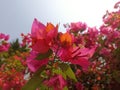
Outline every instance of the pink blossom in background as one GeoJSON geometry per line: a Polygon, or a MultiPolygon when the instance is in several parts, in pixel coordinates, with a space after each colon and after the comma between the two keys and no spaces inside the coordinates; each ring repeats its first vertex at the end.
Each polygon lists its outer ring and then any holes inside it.
{"type": "Polygon", "coordinates": [[[9,35],[6,35],[2,33],[0,33],[0,52],[7,51],[8,51],[8,50],[10,46],[11,45],[7,42],[9,39],[9,35]]]}
{"type": "Polygon", "coordinates": [[[109,56],[111,51],[110,50],[106,48],[102,48],[100,51],[100,54],[107,56],[109,56]]]}
{"type": "Polygon", "coordinates": [[[74,31],[72,32],[84,31],[87,27],[86,23],[78,22],[74,23],[71,23],[70,28],[70,30],[74,31]]]}
{"type": "Polygon", "coordinates": [[[90,37],[93,41],[93,39],[97,39],[98,33],[99,32],[97,28],[96,27],[92,28],[88,28],[89,39],[90,37]]]}
{"type": "Polygon", "coordinates": [[[84,87],[81,83],[77,82],[76,85],[75,85],[77,90],[84,90],[84,87]]]}
{"type": "Polygon", "coordinates": [[[8,51],[8,50],[10,46],[10,44],[6,43],[2,45],[0,45],[0,52],[7,51],[8,51]]]}
{"type": "Polygon", "coordinates": [[[114,8],[120,8],[120,2],[117,2],[114,6],[114,8]]]}
{"type": "Polygon", "coordinates": [[[6,35],[2,33],[0,33],[0,39],[2,39],[6,41],[9,40],[9,35],[6,35]]]}

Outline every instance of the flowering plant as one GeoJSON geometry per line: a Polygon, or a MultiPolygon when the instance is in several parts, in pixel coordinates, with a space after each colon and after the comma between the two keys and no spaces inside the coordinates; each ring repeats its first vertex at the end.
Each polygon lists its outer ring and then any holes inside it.
{"type": "MultiPolygon", "coordinates": [[[[52,23],[48,23],[45,25],[40,22],[36,19],[34,19],[31,30],[31,33],[27,35],[21,34],[22,38],[22,43],[19,43],[18,39],[14,42],[10,43],[7,41],[10,36],[0,33],[0,88],[3,90],[111,90],[115,89],[118,90],[120,86],[120,49],[120,10],[113,12],[108,12],[103,17],[103,23],[98,30],[96,27],[91,28],[85,23],[79,22],[63,25],[66,29],[66,33],[58,32],[59,25],[53,25],[52,23]]],[[[114,8],[119,8],[119,2],[115,4],[114,8]]]]}

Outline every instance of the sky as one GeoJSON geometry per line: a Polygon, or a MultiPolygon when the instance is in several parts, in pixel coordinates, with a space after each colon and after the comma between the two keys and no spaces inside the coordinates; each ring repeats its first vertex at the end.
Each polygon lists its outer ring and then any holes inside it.
{"type": "Polygon", "coordinates": [[[26,34],[31,32],[31,26],[34,19],[35,18],[36,18],[41,22],[45,24],[48,22],[50,22],[54,24],[54,25],[59,24],[60,24],[59,31],[65,32],[65,29],[63,28],[63,24],[74,22],[78,22],[79,21],[87,23],[88,26],[92,27],[96,26],[99,27],[102,23],[102,17],[106,12],[106,10],[113,11],[113,7],[115,3],[119,1],[120,0],[0,0],[0,33],[10,34],[10,40],[15,40],[16,38],[20,38],[20,34],[23,33],[25,33],[26,34]]]}

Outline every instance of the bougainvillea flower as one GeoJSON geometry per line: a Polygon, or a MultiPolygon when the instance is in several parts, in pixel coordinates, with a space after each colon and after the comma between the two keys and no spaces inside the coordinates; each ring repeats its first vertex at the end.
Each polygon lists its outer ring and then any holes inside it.
{"type": "Polygon", "coordinates": [[[9,43],[5,43],[1,45],[0,46],[0,52],[7,51],[8,51],[8,50],[10,46],[10,44],[9,43]]]}
{"type": "Polygon", "coordinates": [[[112,32],[108,32],[110,33],[108,34],[106,43],[110,43],[115,41],[114,40],[120,39],[120,32],[118,31],[110,31],[112,32]]]}
{"type": "Polygon", "coordinates": [[[102,48],[100,51],[101,56],[102,55],[109,56],[111,51],[110,50],[106,48],[102,48]]]}
{"type": "Polygon", "coordinates": [[[66,32],[66,33],[60,35],[60,43],[62,46],[66,46],[67,47],[71,46],[73,42],[72,35],[70,33],[66,32]]]}
{"type": "Polygon", "coordinates": [[[115,12],[109,13],[107,11],[107,13],[103,18],[104,25],[105,23],[107,27],[108,26],[112,28],[113,30],[120,27],[120,11],[118,12],[119,11],[115,12]]]}
{"type": "Polygon", "coordinates": [[[80,83],[78,82],[74,85],[76,86],[76,90],[84,90],[84,86],[80,83]]]}
{"type": "Polygon", "coordinates": [[[47,35],[47,40],[49,38],[50,39],[54,39],[52,38],[57,37],[58,31],[58,25],[56,25],[56,27],[52,24],[51,23],[47,23],[46,29],[47,35]]]}
{"type": "Polygon", "coordinates": [[[7,49],[4,45],[0,45],[0,52],[6,51],[7,49]]]}
{"type": "Polygon", "coordinates": [[[112,32],[112,29],[107,27],[103,25],[100,27],[100,30],[101,34],[108,35],[111,30],[112,32]]]}
{"type": "Polygon", "coordinates": [[[35,52],[36,51],[40,53],[46,53],[49,49],[50,48],[48,44],[49,43],[46,43],[45,39],[41,39],[37,40],[33,42],[34,44],[33,43],[32,48],[35,52]]]}
{"type": "Polygon", "coordinates": [[[114,5],[114,8],[119,8],[120,6],[120,1],[118,2],[114,5]]]}
{"type": "Polygon", "coordinates": [[[6,35],[2,33],[0,33],[0,52],[7,51],[8,51],[8,50],[10,46],[10,44],[6,41],[9,39],[9,35],[6,35]]]}
{"type": "Polygon", "coordinates": [[[2,33],[0,33],[0,39],[4,39],[6,42],[9,38],[9,35],[6,35],[2,33]]]}
{"type": "Polygon", "coordinates": [[[32,42],[31,38],[31,34],[27,33],[29,34],[26,35],[22,33],[21,32],[22,39],[22,43],[20,44],[23,48],[26,44],[28,47],[31,47],[31,42],[32,42]]]}
{"type": "Polygon", "coordinates": [[[78,47],[74,47],[76,48],[71,48],[67,49],[69,48],[65,49],[66,48],[61,49],[58,51],[58,55],[62,61],[66,62],[70,62],[72,64],[76,64],[80,65],[83,69],[83,70],[87,70],[88,66],[90,65],[89,58],[91,58],[93,55],[95,51],[96,47],[90,48],[92,49],[86,48],[82,48],[82,49],[78,47]]]}
{"type": "Polygon", "coordinates": [[[18,71],[13,68],[14,69],[10,69],[6,71],[6,69],[5,71],[6,66],[3,71],[1,69],[0,76],[0,90],[13,90],[11,89],[16,90],[21,90],[22,86],[26,83],[26,80],[22,79],[24,78],[24,76],[23,72],[18,71]]]}
{"type": "Polygon", "coordinates": [[[11,90],[11,85],[10,87],[9,83],[4,83],[2,89],[5,90],[11,90]]]}
{"type": "Polygon", "coordinates": [[[28,56],[27,61],[28,68],[33,72],[36,72],[39,68],[48,63],[48,58],[40,60],[36,60],[36,55],[37,57],[38,53],[34,51],[33,50],[30,54],[30,56],[28,56]]]}
{"type": "Polygon", "coordinates": [[[85,23],[79,22],[75,22],[77,23],[71,23],[70,27],[70,31],[71,30],[74,32],[82,31],[86,29],[87,25],[85,23]]]}
{"type": "Polygon", "coordinates": [[[90,59],[93,55],[95,51],[96,47],[94,47],[90,49],[88,48],[83,48],[79,50],[78,48],[73,51],[74,53],[72,53],[72,57],[70,61],[71,61],[72,64],[76,64],[80,65],[83,69],[83,70],[87,70],[90,64],[89,57],[90,59]],[[77,52],[75,52],[75,51],[76,51],[77,52]]]}
{"type": "Polygon", "coordinates": [[[46,24],[48,25],[46,26],[40,22],[36,19],[34,19],[32,26],[31,34],[32,40],[32,49],[40,53],[44,53],[48,51],[52,42],[52,39],[56,37],[58,32],[58,24],[56,27],[52,24],[50,23],[46,24]]]}
{"type": "Polygon", "coordinates": [[[63,75],[56,75],[52,77],[48,80],[44,81],[44,84],[49,87],[51,87],[55,90],[64,90],[62,89],[66,86],[66,82],[65,79],[61,76],[63,75]]]}
{"type": "Polygon", "coordinates": [[[45,38],[46,32],[45,31],[45,27],[46,29],[45,25],[40,22],[36,19],[35,18],[32,25],[31,34],[32,38],[38,39],[42,39],[45,38]]]}
{"type": "Polygon", "coordinates": [[[97,39],[98,33],[98,28],[97,30],[95,26],[94,28],[88,28],[89,39],[90,37],[93,41],[93,39],[97,39]]]}

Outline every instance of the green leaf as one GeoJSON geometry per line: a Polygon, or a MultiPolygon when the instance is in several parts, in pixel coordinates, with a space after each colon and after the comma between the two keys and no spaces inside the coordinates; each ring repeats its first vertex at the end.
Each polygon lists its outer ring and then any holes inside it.
{"type": "Polygon", "coordinates": [[[67,86],[65,87],[64,88],[63,90],[68,90],[67,86]]]}
{"type": "Polygon", "coordinates": [[[120,48],[118,48],[113,51],[113,56],[119,60],[120,58],[119,52],[120,54],[120,48]]]}
{"type": "Polygon", "coordinates": [[[37,87],[38,89],[41,84],[43,80],[44,79],[40,77],[40,73],[44,70],[45,67],[42,67],[41,69],[37,71],[31,79],[23,86],[22,90],[36,90],[37,87]]]}
{"type": "Polygon", "coordinates": [[[71,68],[70,65],[68,68],[64,73],[71,79],[75,80],[77,83],[77,80],[74,73],[71,68]]]}
{"type": "Polygon", "coordinates": [[[47,90],[48,88],[48,87],[42,84],[40,86],[40,90],[47,90]]]}
{"type": "Polygon", "coordinates": [[[15,51],[20,49],[19,39],[17,39],[11,43],[10,44],[10,50],[11,48],[14,52],[15,51]]]}
{"type": "Polygon", "coordinates": [[[46,58],[50,56],[52,54],[52,50],[50,48],[47,53],[39,54],[36,58],[37,60],[41,60],[46,58]]]}
{"type": "Polygon", "coordinates": [[[59,69],[54,69],[53,72],[57,74],[62,75],[65,80],[66,78],[66,74],[61,71],[63,70],[59,69]]]}
{"type": "Polygon", "coordinates": [[[69,65],[69,64],[64,63],[60,63],[59,66],[62,70],[62,71],[66,71],[68,69],[69,65]]]}
{"type": "Polygon", "coordinates": [[[71,79],[72,79],[77,82],[76,76],[75,75],[70,66],[71,65],[66,64],[62,63],[64,64],[60,64],[60,68],[61,68],[64,74],[66,74],[66,76],[67,76],[71,79]]]}

